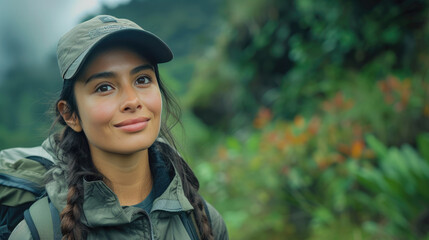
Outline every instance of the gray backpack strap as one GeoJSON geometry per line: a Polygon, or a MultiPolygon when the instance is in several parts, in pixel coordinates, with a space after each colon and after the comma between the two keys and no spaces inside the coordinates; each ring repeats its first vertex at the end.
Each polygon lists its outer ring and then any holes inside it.
{"type": "Polygon", "coordinates": [[[14,162],[20,159],[25,158],[29,156],[38,156],[43,158],[49,161],[50,162],[54,163],[53,156],[48,152],[41,146],[37,146],[39,147],[25,148],[13,148],[5,149],[0,151],[0,158],[7,162],[14,162]]]}
{"type": "Polygon", "coordinates": [[[201,195],[201,197],[203,200],[204,209],[206,214],[207,215],[210,226],[211,228],[212,224],[211,218],[207,203],[203,197],[201,195]]]}
{"type": "MultiPolygon", "coordinates": [[[[185,212],[181,212],[179,216],[191,240],[197,240],[201,239],[200,233],[196,222],[194,212],[189,213],[189,214],[185,212]]],[[[208,218],[209,223],[211,228],[212,225],[211,218],[208,208],[207,204],[204,198],[201,195],[202,201],[203,199],[204,210],[208,218]]]]}
{"type": "Polygon", "coordinates": [[[24,212],[24,218],[29,228],[31,233],[34,240],[42,239],[43,240],[54,240],[61,239],[59,215],[57,210],[49,200],[48,197],[44,197],[34,203],[29,209],[24,212]]]}
{"type": "Polygon", "coordinates": [[[62,238],[62,236],[60,224],[61,224],[59,212],[58,211],[48,197],[52,223],[53,223],[54,239],[55,240],[61,240],[62,238]]]}
{"type": "Polygon", "coordinates": [[[200,239],[199,234],[197,231],[196,226],[192,220],[190,216],[194,214],[193,213],[189,213],[189,214],[185,212],[181,212],[179,215],[180,218],[184,227],[188,234],[191,240],[198,240],[200,239]]]}

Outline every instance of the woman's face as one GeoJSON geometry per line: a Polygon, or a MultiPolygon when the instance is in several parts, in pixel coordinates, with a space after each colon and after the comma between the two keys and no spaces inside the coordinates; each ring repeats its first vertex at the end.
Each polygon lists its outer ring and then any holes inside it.
{"type": "Polygon", "coordinates": [[[116,47],[96,53],[87,63],[74,86],[75,96],[80,118],[77,130],[82,129],[87,137],[92,155],[96,152],[123,154],[131,154],[149,148],[157,138],[160,128],[162,105],[162,99],[154,68],[145,58],[126,48],[116,47]]]}

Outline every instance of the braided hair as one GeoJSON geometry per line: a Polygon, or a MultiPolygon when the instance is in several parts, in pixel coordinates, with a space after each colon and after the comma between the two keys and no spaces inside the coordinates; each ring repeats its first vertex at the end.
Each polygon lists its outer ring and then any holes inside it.
{"type": "MultiPolygon", "coordinates": [[[[66,124],[57,107],[60,101],[65,101],[67,114],[75,114],[80,120],[74,92],[74,86],[76,78],[64,81],[63,89],[55,106],[56,111],[56,120],[54,124],[59,123],[64,126],[62,132],[56,134],[54,138],[57,156],[61,164],[66,165],[66,181],[68,185],[67,204],[60,214],[61,222],[61,231],[63,235],[63,240],[82,239],[86,239],[89,230],[80,220],[82,215],[84,194],[83,189],[83,179],[103,179],[103,177],[93,164],[89,149],[88,142],[84,132],[76,132],[66,124]]],[[[158,67],[155,63],[155,72],[160,90],[163,98],[165,114],[162,120],[159,136],[166,140],[169,144],[157,144],[157,149],[160,153],[163,159],[170,168],[170,173],[173,173],[173,165],[181,179],[185,195],[188,199],[194,208],[194,214],[199,233],[202,240],[210,240],[214,239],[211,227],[205,211],[202,197],[198,194],[199,186],[198,180],[189,166],[179,154],[175,151],[176,145],[170,129],[175,125],[180,122],[181,109],[174,98],[162,82],[159,75],[158,67]]]]}

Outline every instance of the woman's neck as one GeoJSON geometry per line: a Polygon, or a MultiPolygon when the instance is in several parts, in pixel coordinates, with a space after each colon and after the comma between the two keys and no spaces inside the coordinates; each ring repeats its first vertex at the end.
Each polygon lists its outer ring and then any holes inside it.
{"type": "Polygon", "coordinates": [[[149,165],[148,149],[129,155],[120,155],[97,151],[99,149],[91,149],[91,155],[95,166],[98,170],[104,176],[106,184],[110,187],[117,196],[121,205],[124,206],[134,205],[139,203],[145,199],[149,194],[152,188],[153,183],[152,176],[149,165]]]}

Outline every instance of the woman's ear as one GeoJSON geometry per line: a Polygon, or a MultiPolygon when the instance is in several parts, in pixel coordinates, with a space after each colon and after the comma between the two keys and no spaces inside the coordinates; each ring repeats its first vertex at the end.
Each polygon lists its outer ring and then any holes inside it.
{"type": "Polygon", "coordinates": [[[82,130],[82,128],[80,122],[75,113],[70,113],[68,105],[66,101],[62,100],[58,102],[57,107],[59,111],[59,112],[66,123],[66,124],[76,132],[81,132],[82,130]]]}

